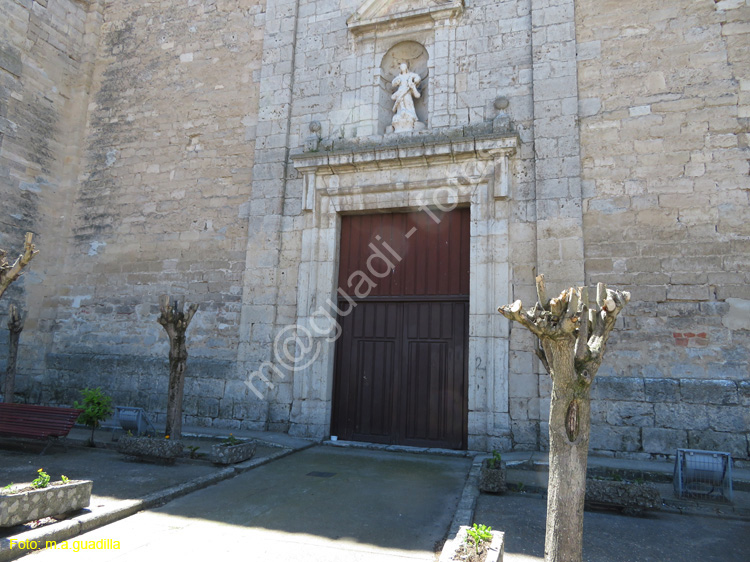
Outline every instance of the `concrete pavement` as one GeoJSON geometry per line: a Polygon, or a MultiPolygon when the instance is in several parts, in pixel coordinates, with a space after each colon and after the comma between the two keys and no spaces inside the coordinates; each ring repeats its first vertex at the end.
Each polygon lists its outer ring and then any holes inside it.
{"type": "MultiPolygon", "coordinates": [[[[642,517],[625,516],[612,511],[586,511],[584,515],[583,562],[745,562],[750,561],[750,521],[691,515],[687,516],[669,512],[655,512],[642,517]]],[[[544,547],[546,512],[546,499],[536,494],[482,495],[477,502],[474,521],[505,532],[505,562],[542,562],[544,558],[544,547]]]]}
{"type": "Polygon", "coordinates": [[[194,559],[201,557],[253,561],[305,559],[309,560],[379,562],[387,560],[435,560],[435,551],[444,538],[462,491],[471,460],[465,458],[315,447],[294,454],[171,502],[159,508],[140,513],[70,540],[66,551],[62,546],[33,554],[31,560],[94,560],[98,561],[155,559],[159,556],[194,559]],[[118,540],[120,549],[72,551],[75,546],[101,540],[100,545],[113,545],[118,540]]]}
{"type": "MultiPolygon", "coordinates": [[[[76,561],[87,555],[98,560],[127,560],[158,555],[219,556],[249,560],[283,560],[301,557],[324,560],[356,560],[364,562],[397,559],[432,560],[450,526],[452,537],[459,524],[470,524],[477,499],[476,478],[481,457],[464,452],[408,449],[367,444],[336,442],[324,447],[282,434],[237,431],[236,436],[261,439],[255,458],[228,468],[215,467],[204,460],[181,459],[174,467],[131,462],[107,448],[56,447],[39,457],[41,446],[24,451],[0,450],[0,483],[28,481],[41,466],[56,479],[61,472],[73,478],[92,478],[95,483],[90,511],[34,530],[19,528],[0,530],[0,562],[17,558],[17,552],[9,552],[9,539],[57,540],[58,549],[32,556],[64,557],[63,543],[71,550],[93,540],[103,547],[118,541],[119,549],[74,552],[76,561]]],[[[698,537],[706,549],[702,561],[750,559],[735,556],[748,546],[740,540],[738,550],[734,548],[734,537],[748,536],[750,516],[750,470],[735,469],[735,506],[690,505],[671,496],[671,463],[590,457],[589,464],[593,471],[616,471],[628,478],[642,477],[659,483],[667,511],[645,519],[587,512],[585,537],[587,562],[609,562],[610,549],[635,555],[612,562],[684,560],[680,556],[691,553],[698,537]],[[674,513],[690,512],[731,518],[710,520],[678,516],[674,513]],[[632,541],[640,541],[640,550],[629,549],[632,541]]],[[[543,554],[545,503],[538,495],[525,493],[502,496],[481,495],[474,520],[507,532],[507,562],[538,561],[543,554]]],[[[509,465],[508,478],[514,490],[523,482],[527,491],[546,486],[547,457],[544,453],[504,453],[509,465]]],[[[212,443],[226,436],[226,431],[191,428],[185,441],[207,451],[212,443]]],[[[89,435],[74,429],[73,442],[82,442],[89,435]]],[[[109,445],[109,435],[105,431],[97,435],[98,443],[109,445]]]]}

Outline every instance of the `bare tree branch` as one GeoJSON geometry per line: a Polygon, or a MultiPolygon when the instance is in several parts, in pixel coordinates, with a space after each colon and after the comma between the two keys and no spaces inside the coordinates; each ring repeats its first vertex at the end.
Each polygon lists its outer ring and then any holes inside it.
{"type": "Polygon", "coordinates": [[[549,364],[544,351],[541,345],[537,345],[536,350],[535,348],[535,353],[542,363],[544,367],[548,374],[552,375],[549,364]]]}
{"type": "Polygon", "coordinates": [[[18,257],[12,265],[6,260],[7,251],[0,249],[0,297],[11,284],[21,275],[23,268],[27,266],[31,260],[38,252],[32,242],[33,237],[33,233],[27,232],[25,236],[24,245],[24,251],[18,257]]]}
{"type": "Polygon", "coordinates": [[[578,331],[578,335],[576,345],[576,360],[581,361],[585,360],[588,351],[589,325],[589,296],[587,287],[580,287],[580,307],[578,331]]]}
{"type": "Polygon", "coordinates": [[[536,335],[539,336],[543,333],[543,329],[539,327],[532,316],[522,310],[522,301],[517,300],[510,305],[499,306],[498,310],[502,315],[510,320],[517,321],[536,335]]]}

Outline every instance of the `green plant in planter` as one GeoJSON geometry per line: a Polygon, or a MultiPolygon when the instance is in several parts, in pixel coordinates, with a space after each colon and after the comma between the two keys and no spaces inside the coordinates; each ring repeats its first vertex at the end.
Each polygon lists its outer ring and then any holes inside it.
{"type": "Polygon", "coordinates": [[[111,406],[111,397],[102,393],[101,389],[97,387],[96,389],[86,388],[80,391],[83,397],[83,403],[74,402],[74,407],[83,410],[77,421],[91,427],[91,434],[89,446],[94,446],[94,432],[96,428],[100,426],[101,422],[106,419],[112,414],[113,410],[111,406]]]}
{"type": "Polygon", "coordinates": [[[50,481],[50,477],[41,467],[38,471],[38,477],[31,482],[31,486],[38,489],[41,488],[45,488],[49,485],[50,481]]]}
{"type": "Polygon", "coordinates": [[[491,527],[474,523],[472,528],[467,529],[467,535],[465,541],[469,547],[471,547],[477,555],[481,554],[486,548],[486,543],[490,543],[492,540],[492,531],[491,527]]]}
{"type": "Polygon", "coordinates": [[[242,442],[242,441],[238,439],[231,433],[230,433],[228,437],[222,442],[222,445],[231,446],[236,445],[242,442]]]}
{"type": "Polygon", "coordinates": [[[488,468],[492,469],[497,468],[501,468],[502,464],[502,460],[501,455],[497,450],[492,450],[492,458],[488,462],[488,468]]]}

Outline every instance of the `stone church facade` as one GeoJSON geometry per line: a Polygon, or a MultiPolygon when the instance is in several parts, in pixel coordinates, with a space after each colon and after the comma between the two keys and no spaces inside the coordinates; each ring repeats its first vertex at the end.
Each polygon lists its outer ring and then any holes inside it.
{"type": "Polygon", "coordinates": [[[101,386],[120,405],[141,406],[162,421],[166,410],[167,342],[156,319],[160,294],[181,295],[200,306],[188,332],[189,361],[184,403],[185,423],[226,428],[271,429],[314,438],[336,437],[471,449],[545,449],[551,383],[536,359],[533,338],[498,315],[497,305],[535,299],[534,275],[543,272],[552,293],[574,284],[605,284],[632,292],[593,389],[591,451],[629,457],[666,455],[681,447],[730,451],[738,460],[750,458],[750,224],[748,220],[750,115],[750,4],[744,0],[601,2],[590,0],[208,0],[4,0],[0,33],[0,247],[19,251],[24,231],[33,231],[40,254],[3,302],[17,302],[28,314],[19,353],[18,401],[69,405],[84,386],[101,386]]]}

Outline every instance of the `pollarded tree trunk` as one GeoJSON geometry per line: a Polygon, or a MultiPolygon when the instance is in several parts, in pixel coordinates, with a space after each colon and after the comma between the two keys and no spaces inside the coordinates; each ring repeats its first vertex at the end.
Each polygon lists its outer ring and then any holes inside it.
{"type": "Polygon", "coordinates": [[[170,345],[169,359],[170,373],[169,377],[166,428],[166,434],[172,439],[181,439],[182,405],[184,385],[188,354],[186,344],[186,331],[198,307],[197,303],[189,306],[187,312],[183,312],[184,302],[176,299],[171,302],[168,296],[163,296],[160,300],[160,314],[158,321],[164,328],[168,336],[170,345]]]}
{"type": "Polygon", "coordinates": [[[9,308],[9,319],[8,323],[9,335],[9,354],[4,387],[4,403],[12,403],[14,399],[16,370],[18,346],[21,331],[23,330],[24,322],[15,305],[11,304],[9,308]]]}
{"type": "Polygon", "coordinates": [[[508,319],[519,322],[537,336],[540,344],[537,354],[553,380],[549,422],[550,460],[545,555],[545,562],[580,562],[582,557],[583,515],[587,461],[590,430],[590,386],[602,360],[606,344],[617,317],[630,298],[630,293],[608,290],[603,283],[598,284],[596,302],[589,303],[588,287],[569,288],[554,299],[547,300],[543,274],[536,278],[538,302],[532,309],[524,311],[520,300],[497,309],[508,319]]]}
{"type": "Polygon", "coordinates": [[[6,290],[21,274],[24,267],[28,265],[31,260],[38,252],[32,242],[33,234],[29,232],[25,234],[24,249],[23,253],[21,253],[12,265],[7,260],[7,251],[0,249],[0,298],[6,290]]]}
{"type": "MultiPolygon", "coordinates": [[[[0,249],[0,298],[14,281],[20,277],[24,268],[38,252],[32,242],[33,234],[29,232],[25,234],[24,250],[12,264],[7,261],[7,251],[0,249]]],[[[14,397],[15,378],[18,342],[20,333],[23,328],[23,322],[17,312],[15,306],[11,305],[8,326],[10,331],[9,356],[4,387],[4,401],[12,404],[14,397]]]]}

